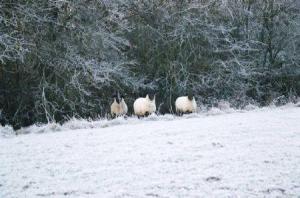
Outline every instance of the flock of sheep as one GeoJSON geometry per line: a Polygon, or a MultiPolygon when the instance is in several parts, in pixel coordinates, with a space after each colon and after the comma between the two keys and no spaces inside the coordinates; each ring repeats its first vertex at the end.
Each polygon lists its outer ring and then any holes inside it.
{"type": "MultiPolygon", "coordinates": [[[[133,105],[134,114],[139,117],[141,117],[149,115],[156,112],[155,94],[151,94],[149,93],[145,97],[141,97],[136,99],[133,105]]],[[[175,102],[176,112],[179,116],[185,113],[191,113],[196,112],[197,108],[197,105],[194,97],[191,93],[187,96],[182,96],[177,98],[175,102]]],[[[126,115],[128,111],[128,107],[126,103],[125,104],[124,96],[122,95],[118,92],[116,92],[113,96],[114,101],[111,105],[111,113],[112,117],[115,117],[122,116],[126,115]]]]}

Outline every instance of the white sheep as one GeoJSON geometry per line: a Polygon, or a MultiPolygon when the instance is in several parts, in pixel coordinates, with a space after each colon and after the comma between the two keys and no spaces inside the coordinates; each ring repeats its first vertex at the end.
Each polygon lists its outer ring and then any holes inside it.
{"type": "Polygon", "coordinates": [[[192,113],[196,112],[197,108],[197,105],[195,99],[192,95],[188,95],[190,96],[182,96],[177,98],[175,102],[176,112],[178,114],[188,113],[192,113]]]}
{"type": "Polygon", "coordinates": [[[145,98],[140,98],[136,99],[133,105],[134,109],[134,112],[138,117],[142,116],[146,116],[155,112],[156,111],[155,96],[156,95],[148,94],[147,94],[145,98]]]}
{"type": "Polygon", "coordinates": [[[124,100],[123,96],[118,92],[117,93],[113,95],[114,101],[111,105],[111,115],[114,117],[123,116],[121,115],[126,115],[128,111],[128,109],[127,105],[124,100]]]}

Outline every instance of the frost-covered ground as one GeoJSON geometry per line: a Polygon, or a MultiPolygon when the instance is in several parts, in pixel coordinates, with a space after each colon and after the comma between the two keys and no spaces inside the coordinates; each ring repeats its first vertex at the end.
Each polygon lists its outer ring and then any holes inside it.
{"type": "Polygon", "coordinates": [[[118,119],[111,121],[101,120],[92,122],[73,120],[63,126],[52,124],[39,127],[35,126],[18,131],[18,133],[30,133],[25,135],[12,136],[10,128],[0,128],[0,198],[21,197],[127,197],[300,197],[300,107],[291,105],[280,108],[267,108],[248,111],[229,111],[225,112],[215,109],[195,115],[191,115],[179,118],[169,115],[159,117],[155,116],[142,120],[134,118],[118,119]]]}

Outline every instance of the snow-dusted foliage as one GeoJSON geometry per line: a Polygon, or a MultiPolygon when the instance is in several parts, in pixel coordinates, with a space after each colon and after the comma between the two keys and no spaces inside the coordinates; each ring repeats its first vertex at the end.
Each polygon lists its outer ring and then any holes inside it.
{"type": "Polygon", "coordinates": [[[136,63],[133,61],[129,61],[123,52],[129,47],[128,41],[120,35],[118,26],[114,21],[112,12],[102,1],[29,1],[13,1],[0,2],[0,91],[0,108],[4,108],[1,123],[9,123],[17,127],[31,124],[35,122],[45,122],[62,121],[72,117],[95,117],[106,114],[109,109],[111,91],[115,87],[124,90],[134,90],[144,86],[144,78],[135,76],[130,70],[130,66],[136,63]]]}
{"type": "Polygon", "coordinates": [[[300,74],[299,61],[299,7],[295,7],[295,1],[228,1],[147,1],[126,3],[128,12],[127,17],[132,29],[128,37],[132,46],[130,52],[141,64],[138,70],[142,73],[148,74],[151,79],[160,79],[156,82],[160,88],[159,93],[169,110],[177,97],[192,89],[203,103],[215,104],[219,99],[231,100],[238,106],[243,106],[250,101],[257,101],[262,104],[268,104],[274,97],[296,95],[300,93],[298,79],[300,74]]]}
{"type": "Polygon", "coordinates": [[[300,94],[300,27],[299,4],[297,0],[270,0],[266,1],[254,0],[190,1],[124,0],[109,1],[105,0],[77,1],[37,0],[33,1],[21,0],[9,1],[0,1],[0,107],[3,111],[0,120],[1,124],[10,124],[17,128],[39,122],[65,121],[72,117],[85,118],[95,118],[109,113],[111,92],[117,89],[127,94],[129,110],[132,114],[132,104],[139,94],[145,95],[147,89],[157,92],[157,103],[160,113],[173,112],[175,99],[192,90],[200,104],[216,106],[220,100],[230,101],[233,106],[243,107],[249,104],[259,105],[280,104],[293,100],[300,94]]]}

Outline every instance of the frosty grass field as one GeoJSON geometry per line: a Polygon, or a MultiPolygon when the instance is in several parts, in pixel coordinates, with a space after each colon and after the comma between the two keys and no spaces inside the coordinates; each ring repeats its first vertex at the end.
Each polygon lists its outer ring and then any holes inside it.
{"type": "Polygon", "coordinates": [[[18,136],[12,135],[13,131],[8,127],[0,127],[0,198],[43,197],[181,197],[300,197],[300,109],[299,105],[290,104],[282,107],[272,107],[240,111],[229,109],[215,109],[178,118],[171,115],[159,116],[153,116],[140,120],[134,118],[92,121],[80,120],[73,120],[63,125],[51,124],[26,128],[18,131],[18,136]]]}

